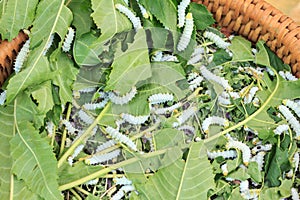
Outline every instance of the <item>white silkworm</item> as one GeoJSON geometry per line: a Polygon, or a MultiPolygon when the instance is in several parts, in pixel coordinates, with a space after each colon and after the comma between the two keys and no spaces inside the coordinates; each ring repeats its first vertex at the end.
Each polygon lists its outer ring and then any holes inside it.
{"type": "Polygon", "coordinates": [[[300,117],[300,105],[294,101],[287,99],[285,100],[283,100],[283,104],[287,106],[289,108],[293,110],[298,117],[300,117]]]}
{"type": "Polygon", "coordinates": [[[7,94],[6,96],[7,92],[5,89],[2,93],[1,91],[0,98],[0,105],[4,105],[5,99],[6,101],[6,98],[7,94]]]}
{"type": "Polygon", "coordinates": [[[152,60],[153,61],[157,61],[158,62],[162,60],[163,56],[163,52],[161,51],[156,51],[152,57],[151,61],[152,60]]]}
{"type": "Polygon", "coordinates": [[[229,172],[227,167],[227,163],[226,163],[222,165],[221,164],[221,169],[224,176],[227,176],[229,172]]]}
{"type": "Polygon", "coordinates": [[[174,97],[172,94],[168,94],[168,93],[165,94],[161,93],[157,93],[159,94],[154,94],[150,96],[149,96],[148,100],[151,105],[155,104],[159,104],[164,103],[168,101],[173,101],[174,97]]]}
{"type": "Polygon", "coordinates": [[[80,93],[88,93],[96,91],[96,88],[94,87],[90,87],[86,88],[78,90],[80,93]]]}
{"type": "Polygon", "coordinates": [[[54,34],[51,34],[49,41],[46,46],[43,52],[44,57],[45,56],[52,44],[54,40],[54,34]]]}
{"type": "Polygon", "coordinates": [[[178,62],[178,60],[177,56],[169,54],[166,54],[165,56],[164,54],[160,61],[163,62],[178,62]]]}
{"type": "Polygon", "coordinates": [[[135,96],[137,94],[137,90],[136,87],[133,87],[130,92],[122,96],[119,96],[114,93],[110,93],[109,96],[110,100],[115,104],[117,104],[121,105],[126,104],[132,100],[135,96]]]}
{"type": "Polygon", "coordinates": [[[261,152],[260,152],[252,158],[251,157],[251,161],[257,162],[258,166],[258,168],[261,172],[263,169],[264,161],[264,157],[266,154],[267,153],[263,151],[261,152]]]}
{"type": "Polygon", "coordinates": [[[194,23],[192,13],[188,13],[186,16],[186,21],[184,29],[182,34],[177,45],[177,49],[178,51],[182,51],[185,50],[190,42],[192,34],[194,27],[194,23]]]}
{"type": "Polygon", "coordinates": [[[237,156],[237,152],[234,150],[226,150],[224,151],[213,151],[211,152],[207,151],[207,155],[209,159],[214,159],[218,157],[223,157],[225,159],[229,159],[236,158],[237,156]]]}
{"type": "Polygon", "coordinates": [[[251,152],[253,153],[251,154],[255,154],[254,155],[259,152],[263,152],[270,151],[272,148],[272,144],[267,144],[263,145],[258,145],[253,148],[252,148],[251,152]]]}
{"type": "Polygon", "coordinates": [[[48,136],[52,137],[50,136],[52,136],[54,132],[54,128],[55,126],[53,122],[52,121],[48,121],[47,123],[46,121],[46,127],[45,127],[48,133],[48,136]]]}
{"type": "Polygon", "coordinates": [[[197,76],[196,78],[189,82],[189,89],[192,91],[199,87],[202,81],[203,81],[203,77],[201,76],[197,76]]]}
{"type": "Polygon", "coordinates": [[[83,122],[88,125],[92,124],[94,120],[94,118],[89,115],[84,111],[83,110],[79,110],[78,115],[78,116],[82,122],[83,122]]]}
{"type": "Polygon", "coordinates": [[[111,197],[111,200],[121,200],[124,196],[126,193],[130,192],[135,190],[134,186],[130,185],[126,185],[122,186],[118,192],[111,197]]]}
{"type": "Polygon", "coordinates": [[[141,28],[142,28],[141,22],[139,17],[136,16],[131,10],[124,6],[120,4],[116,4],[115,7],[118,11],[122,13],[130,20],[133,25],[133,26],[136,31],[141,28]]]}
{"type": "Polygon", "coordinates": [[[184,26],[185,20],[185,11],[186,9],[189,5],[190,4],[190,0],[182,0],[178,6],[178,25],[176,25],[180,28],[184,26]]]}
{"type": "Polygon", "coordinates": [[[299,194],[296,188],[291,188],[291,196],[292,200],[299,200],[299,194]]]}
{"type": "Polygon", "coordinates": [[[182,106],[182,103],[180,102],[178,103],[177,103],[169,107],[163,108],[161,108],[153,109],[154,113],[160,115],[166,114],[172,112],[176,109],[177,109],[182,106]]]}
{"type": "Polygon", "coordinates": [[[125,176],[123,176],[119,178],[115,178],[114,180],[117,186],[118,185],[132,185],[132,181],[127,179],[125,176]]]}
{"type": "Polygon", "coordinates": [[[251,103],[256,93],[259,89],[259,88],[255,86],[256,87],[252,87],[248,93],[244,98],[244,103],[247,104],[251,103]]]}
{"type": "Polygon", "coordinates": [[[183,111],[181,115],[177,118],[177,122],[175,122],[173,123],[173,127],[178,127],[178,126],[183,124],[185,122],[192,116],[196,113],[198,109],[195,107],[189,107],[189,108],[183,111]]]}
{"type": "Polygon", "coordinates": [[[117,130],[109,126],[106,129],[106,131],[113,139],[125,144],[126,145],[130,148],[135,151],[137,151],[137,149],[136,145],[130,138],[125,135],[124,135],[117,130]]]}
{"type": "Polygon", "coordinates": [[[248,164],[251,158],[251,151],[249,147],[245,144],[241,142],[233,140],[234,139],[229,139],[229,140],[226,146],[228,148],[226,149],[234,148],[240,150],[242,153],[243,162],[245,166],[248,166],[248,164]]]}
{"type": "Polygon", "coordinates": [[[204,37],[209,39],[210,40],[215,43],[216,46],[220,48],[225,49],[229,46],[230,46],[230,43],[224,41],[221,37],[214,33],[213,32],[205,31],[203,35],[204,37]]]}
{"type": "Polygon", "coordinates": [[[147,19],[148,17],[149,19],[149,15],[147,11],[144,6],[139,3],[139,0],[137,0],[138,5],[143,16],[143,17],[147,19]]]}
{"type": "Polygon", "coordinates": [[[184,125],[179,127],[176,129],[183,131],[187,131],[191,133],[192,134],[196,133],[195,132],[195,128],[191,126],[187,125],[184,125]]]}
{"type": "Polygon", "coordinates": [[[74,135],[80,131],[74,127],[69,121],[64,119],[63,121],[62,119],[62,124],[64,124],[66,129],[67,130],[69,134],[74,135]]]}
{"type": "Polygon", "coordinates": [[[241,196],[245,199],[258,199],[259,192],[260,191],[255,189],[251,190],[249,188],[249,184],[248,180],[244,180],[246,181],[241,181],[240,186],[240,192],[241,196]]]}
{"type": "Polygon", "coordinates": [[[194,49],[194,51],[191,56],[191,57],[187,63],[188,64],[195,64],[202,60],[203,56],[203,55],[205,52],[204,48],[200,46],[200,47],[194,49]]]}
{"type": "Polygon", "coordinates": [[[209,126],[214,124],[217,125],[224,126],[226,129],[229,125],[229,121],[226,119],[221,117],[215,116],[210,116],[212,117],[208,117],[203,121],[202,126],[202,128],[205,133],[208,133],[209,129],[209,126]]]}
{"type": "Polygon", "coordinates": [[[299,121],[295,118],[291,111],[285,106],[284,105],[280,105],[278,108],[280,112],[281,112],[292,128],[295,131],[296,135],[296,139],[299,140],[300,138],[300,125],[299,121]]]}
{"type": "Polygon", "coordinates": [[[69,165],[72,166],[73,164],[73,159],[77,157],[82,150],[83,150],[84,146],[82,143],[81,145],[77,146],[74,151],[74,153],[70,156],[69,156],[67,160],[68,160],[69,165]]]}
{"type": "Polygon", "coordinates": [[[111,160],[119,156],[120,152],[121,152],[120,149],[117,149],[113,151],[106,154],[94,155],[92,157],[85,160],[85,163],[91,165],[97,164],[105,162],[109,160],[111,160]]]}
{"type": "Polygon", "coordinates": [[[110,140],[106,142],[97,147],[96,152],[97,153],[98,153],[106,149],[115,145],[117,143],[113,140],[110,140]]]}
{"type": "Polygon", "coordinates": [[[232,91],[232,87],[229,85],[228,80],[227,80],[222,77],[220,77],[216,75],[211,72],[203,65],[200,67],[200,71],[202,75],[205,79],[209,81],[213,81],[221,85],[224,89],[228,91],[232,91]]]}
{"type": "Polygon", "coordinates": [[[17,56],[14,63],[14,69],[15,73],[18,73],[21,69],[22,68],[27,57],[29,52],[30,44],[30,39],[28,39],[23,46],[17,56]]]}
{"type": "Polygon", "coordinates": [[[299,160],[300,160],[299,156],[299,152],[296,152],[293,157],[293,162],[295,166],[294,172],[296,173],[298,169],[299,165],[299,160]]]}
{"type": "Polygon", "coordinates": [[[108,101],[108,99],[104,99],[102,102],[96,103],[87,103],[83,105],[83,108],[87,110],[93,110],[100,109],[104,108],[108,101]]]}
{"type": "Polygon", "coordinates": [[[68,52],[70,50],[71,46],[72,43],[75,35],[75,30],[71,27],[69,27],[68,30],[68,32],[66,36],[65,35],[65,39],[62,46],[62,50],[65,52],[68,52]]]}
{"type": "Polygon", "coordinates": [[[121,118],[131,124],[138,125],[145,123],[149,117],[149,115],[143,116],[134,116],[130,114],[126,113],[121,113],[121,115],[119,116],[123,117],[121,118]]]}
{"type": "Polygon", "coordinates": [[[289,130],[289,126],[286,124],[281,124],[283,125],[279,125],[273,132],[276,134],[274,135],[280,135],[284,132],[287,132],[289,130]]]}
{"type": "Polygon", "coordinates": [[[294,76],[291,72],[287,71],[286,70],[285,75],[286,79],[290,81],[297,81],[298,79],[298,78],[294,76]]]}

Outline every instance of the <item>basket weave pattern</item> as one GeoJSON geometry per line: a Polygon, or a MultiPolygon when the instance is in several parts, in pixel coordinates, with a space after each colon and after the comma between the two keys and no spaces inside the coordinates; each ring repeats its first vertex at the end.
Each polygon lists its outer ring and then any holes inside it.
{"type": "Polygon", "coordinates": [[[292,71],[299,79],[300,75],[300,26],[293,21],[293,20],[271,5],[263,0],[193,0],[194,2],[205,5],[209,11],[213,14],[215,19],[219,25],[225,28],[229,31],[243,36],[252,42],[256,42],[259,40],[264,40],[269,48],[276,53],[278,57],[282,59],[284,63],[288,64],[292,67],[292,71]]]}

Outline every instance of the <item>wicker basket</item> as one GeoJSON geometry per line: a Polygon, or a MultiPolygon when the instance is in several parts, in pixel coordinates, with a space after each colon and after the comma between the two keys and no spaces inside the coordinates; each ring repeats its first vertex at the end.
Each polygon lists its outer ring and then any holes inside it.
{"type": "Polygon", "coordinates": [[[282,59],[285,63],[290,65],[294,74],[299,78],[300,76],[300,26],[296,24],[293,20],[271,5],[263,0],[193,0],[194,2],[205,5],[209,11],[213,14],[215,19],[220,26],[225,28],[229,31],[245,37],[252,42],[256,42],[259,40],[264,40],[269,48],[276,53],[278,57],[282,59]]]}

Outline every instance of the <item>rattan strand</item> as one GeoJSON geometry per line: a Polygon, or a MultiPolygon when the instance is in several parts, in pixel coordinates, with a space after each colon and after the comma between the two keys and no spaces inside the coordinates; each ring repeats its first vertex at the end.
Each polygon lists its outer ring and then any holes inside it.
{"type": "Polygon", "coordinates": [[[300,26],[293,21],[293,20],[271,5],[263,0],[192,0],[195,2],[205,5],[213,15],[219,25],[226,28],[229,31],[245,37],[252,42],[256,42],[261,39],[265,41],[269,48],[276,53],[278,57],[282,59],[285,63],[290,65],[294,74],[299,78],[300,76],[300,26]]]}

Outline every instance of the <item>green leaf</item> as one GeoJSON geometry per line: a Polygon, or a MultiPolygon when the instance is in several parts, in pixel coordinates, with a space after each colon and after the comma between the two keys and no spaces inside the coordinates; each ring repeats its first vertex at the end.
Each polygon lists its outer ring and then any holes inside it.
{"type": "MultiPolygon", "coordinates": [[[[13,186],[13,190],[14,192],[13,199],[26,199],[35,200],[39,200],[42,198],[36,194],[27,187],[26,183],[22,180],[17,180],[17,179],[14,175],[13,186]]],[[[10,199],[8,198],[3,197],[1,192],[1,198],[6,199],[10,199]]]]}
{"type": "Polygon", "coordinates": [[[52,34],[56,32],[63,38],[67,32],[72,19],[72,14],[68,8],[64,6],[64,2],[57,0],[43,0],[39,5],[37,11],[37,16],[33,24],[31,39],[31,47],[37,47],[39,44],[39,47],[34,49],[29,55],[28,60],[26,63],[25,69],[16,75],[11,79],[7,88],[7,101],[10,102],[22,91],[23,91],[30,86],[39,84],[52,78],[54,74],[52,74],[49,66],[49,62],[43,54],[45,48],[46,48],[52,34]]]}
{"type": "Polygon", "coordinates": [[[232,43],[228,48],[232,51],[233,55],[233,57],[232,61],[253,61],[254,59],[254,57],[251,50],[251,42],[240,36],[235,36],[232,41],[232,43]]]}
{"type": "Polygon", "coordinates": [[[53,59],[51,63],[52,69],[55,70],[56,74],[53,81],[53,84],[59,87],[59,94],[61,102],[64,106],[67,102],[72,102],[72,85],[75,79],[78,72],[78,69],[76,69],[72,62],[66,54],[64,54],[59,50],[57,53],[58,55],[56,56],[56,52],[54,52],[54,57],[57,59],[53,59]]]}
{"type": "Polygon", "coordinates": [[[130,91],[132,87],[136,85],[140,81],[148,79],[151,75],[151,67],[148,54],[148,48],[146,40],[146,35],[144,30],[139,30],[135,36],[134,42],[128,45],[128,49],[124,52],[119,47],[115,54],[115,59],[112,65],[112,69],[111,73],[107,82],[106,90],[114,90],[119,91],[122,95],[130,91]]]}
{"type": "Polygon", "coordinates": [[[95,45],[96,41],[97,41],[97,37],[90,33],[88,33],[83,35],[75,41],[73,49],[75,62],[80,66],[84,65],[87,66],[92,66],[100,63],[101,61],[98,56],[103,50],[103,44],[98,43],[100,44],[95,45]]]}
{"type": "Polygon", "coordinates": [[[90,6],[91,8],[91,4],[90,0],[72,0],[68,6],[71,10],[74,16],[74,19],[72,23],[76,28],[76,37],[78,37],[85,33],[89,32],[93,24],[93,22],[91,16],[90,16],[92,12],[91,11],[90,6]]]}
{"type": "Polygon", "coordinates": [[[207,199],[207,192],[215,187],[214,179],[214,175],[212,171],[211,165],[207,159],[206,153],[206,149],[204,146],[202,141],[198,143],[193,143],[190,148],[185,162],[181,159],[179,159],[172,164],[160,170],[152,177],[149,180],[139,191],[142,199],[207,199]]]}
{"type": "Polygon", "coordinates": [[[1,198],[5,199],[9,199],[10,195],[11,170],[12,163],[12,159],[10,156],[10,146],[9,142],[13,136],[14,122],[14,118],[13,114],[14,110],[12,105],[8,105],[7,106],[3,108],[2,106],[0,109],[0,143],[0,159],[6,162],[0,162],[0,170],[1,174],[0,179],[0,190],[1,198]]]}
{"type": "Polygon", "coordinates": [[[215,21],[212,15],[207,9],[204,5],[192,2],[190,5],[190,12],[192,12],[194,20],[197,30],[203,30],[207,28],[209,26],[213,24],[214,24],[215,21]]]}
{"type": "Polygon", "coordinates": [[[150,11],[150,13],[156,17],[164,26],[172,30],[176,30],[177,28],[177,4],[175,4],[175,1],[169,0],[163,0],[165,1],[159,0],[150,0],[152,1],[144,0],[140,0],[139,2],[143,5],[145,6],[146,10],[150,11]]]}
{"type": "Polygon", "coordinates": [[[41,112],[46,113],[50,110],[51,110],[54,105],[54,103],[52,95],[52,86],[50,81],[47,81],[38,86],[38,88],[34,91],[32,93],[33,98],[37,101],[38,105],[38,108],[41,112]]]}
{"type": "Polygon", "coordinates": [[[168,128],[164,128],[166,129],[162,129],[154,133],[154,136],[156,147],[157,150],[166,148],[180,145],[184,140],[184,137],[183,132],[176,129],[168,128]]]}
{"type": "Polygon", "coordinates": [[[39,1],[37,0],[21,0],[23,1],[15,0],[11,0],[6,2],[6,8],[3,14],[0,19],[0,31],[2,38],[2,39],[6,39],[11,40],[18,35],[19,31],[23,29],[28,29],[34,19],[36,6],[39,1]]]}
{"type": "Polygon", "coordinates": [[[100,41],[104,41],[112,37],[117,33],[128,30],[132,29],[132,25],[130,21],[126,18],[126,16],[122,14],[117,10],[115,9],[115,5],[116,3],[120,3],[123,1],[119,0],[92,0],[92,8],[94,12],[91,15],[97,27],[101,29],[101,35],[99,39],[100,41]]]}
{"type": "Polygon", "coordinates": [[[255,56],[255,63],[268,67],[271,67],[270,60],[270,58],[269,58],[267,50],[264,45],[265,42],[261,40],[256,44],[256,45],[259,50],[255,56]]]}
{"type": "Polygon", "coordinates": [[[94,66],[92,67],[81,67],[78,74],[75,82],[73,88],[74,86],[74,90],[79,90],[87,88],[91,88],[98,87],[99,85],[99,81],[102,74],[99,68],[101,67],[99,66],[94,66]]]}
{"type": "Polygon", "coordinates": [[[24,180],[26,184],[31,190],[45,199],[63,199],[58,189],[57,177],[57,163],[51,148],[48,144],[47,140],[41,138],[39,134],[31,124],[27,122],[22,122],[16,126],[16,134],[14,138],[10,141],[11,149],[11,155],[13,160],[13,164],[12,171],[18,178],[24,180]]]}

